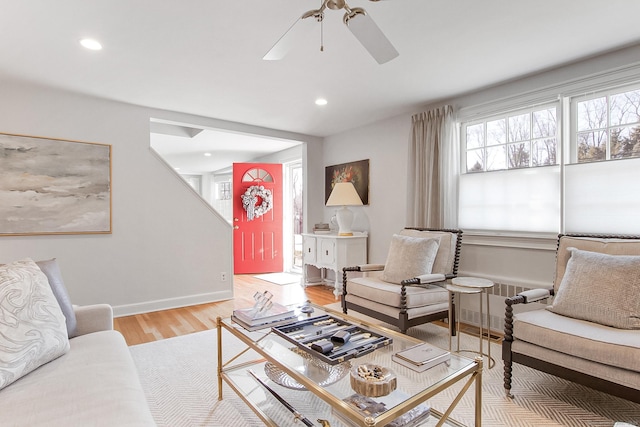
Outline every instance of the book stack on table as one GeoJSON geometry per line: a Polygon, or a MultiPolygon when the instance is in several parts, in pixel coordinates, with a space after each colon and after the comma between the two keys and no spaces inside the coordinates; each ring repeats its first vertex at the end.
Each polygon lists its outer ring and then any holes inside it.
{"type": "Polygon", "coordinates": [[[392,360],[415,371],[422,372],[438,364],[449,361],[451,357],[450,352],[427,343],[423,343],[410,347],[393,355],[392,356],[392,360]]]}
{"type": "Polygon", "coordinates": [[[298,319],[295,309],[280,304],[272,301],[268,310],[259,311],[254,307],[234,310],[231,317],[233,321],[237,323],[246,329],[251,331],[287,323],[298,319]]]}

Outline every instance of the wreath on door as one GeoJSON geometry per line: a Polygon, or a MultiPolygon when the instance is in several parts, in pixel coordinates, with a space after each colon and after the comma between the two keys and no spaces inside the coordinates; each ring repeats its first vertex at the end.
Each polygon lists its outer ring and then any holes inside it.
{"type": "Polygon", "coordinates": [[[247,212],[247,217],[248,221],[261,216],[272,209],[273,205],[273,196],[271,190],[267,189],[263,186],[254,185],[249,187],[241,197],[244,210],[247,212]]]}

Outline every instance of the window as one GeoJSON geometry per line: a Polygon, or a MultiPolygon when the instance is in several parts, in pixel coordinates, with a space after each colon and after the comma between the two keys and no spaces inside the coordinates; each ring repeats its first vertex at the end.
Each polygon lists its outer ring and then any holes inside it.
{"type": "Polygon", "coordinates": [[[263,169],[259,168],[255,168],[247,171],[242,177],[242,182],[273,182],[273,177],[269,173],[269,172],[263,169]]]}
{"type": "Polygon", "coordinates": [[[523,112],[513,113],[495,117],[465,126],[464,136],[466,151],[466,172],[490,171],[552,165],[557,164],[557,122],[556,105],[542,107],[523,112]]]}
{"type": "Polygon", "coordinates": [[[630,234],[640,232],[640,228],[637,213],[640,209],[640,126],[640,85],[593,93],[590,97],[580,96],[571,99],[571,138],[570,147],[571,155],[565,170],[565,230],[570,231],[593,231],[630,234]]]}
{"type": "Polygon", "coordinates": [[[575,117],[575,138],[577,143],[572,160],[578,163],[635,157],[640,157],[640,89],[635,89],[622,92],[616,91],[610,94],[596,95],[590,98],[578,98],[571,102],[575,117]]]}
{"type": "Polygon", "coordinates": [[[218,182],[216,185],[218,190],[217,193],[217,197],[215,197],[219,200],[231,200],[232,196],[231,182],[229,181],[221,181],[223,182],[218,182]]]}
{"type": "Polygon", "coordinates": [[[560,210],[559,202],[560,174],[557,152],[558,144],[557,107],[554,103],[538,107],[497,115],[463,125],[461,135],[465,154],[466,170],[460,178],[459,193],[459,227],[471,229],[543,232],[558,230],[560,210]]]}
{"type": "Polygon", "coordinates": [[[590,232],[635,234],[640,233],[640,222],[637,215],[640,208],[640,82],[631,86],[593,91],[588,95],[566,97],[557,102],[500,114],[495,114],[461,124],[462,153],[461,164],[465,166],[459,180],[459,227],[474,230],[557,233],[562,232],[590,232]],[[567,135],[568,141],[561,142],[560,135],[567,135]]]}

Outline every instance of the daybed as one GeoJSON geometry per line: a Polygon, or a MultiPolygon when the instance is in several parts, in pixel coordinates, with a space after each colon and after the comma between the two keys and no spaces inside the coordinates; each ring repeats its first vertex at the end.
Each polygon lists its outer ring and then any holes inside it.
{"type": "Polygon", "coordinates": [[[556,259],[556,270],[553,288],[527,291],[506,299],[505,334],[502,348],[504,364],[504,385],[507,395],[511,396],[513,370],[511,365],[515,362],[617,396],[640,403],[640,236],[575,235],[559,235],[556,259]],[[552,304],[545,308],[514,314],[514,305],[542,301],[555,294],[552,304]]]}
{"type": "MultiPolygon", "coordinates": [[[[62,332],[69,336],[68,345],[61,344],[62,355],[57,356],[50,350],[46,351],[53,359],[29,371],[33,367],[13,361],[7,352],[20,349],[13,338],[30,316],[25,311],[40,312],[44,317],[53,312],[52,305],[42,304],[42,300],[50,299],[50,294],[44,296],[40,289],[28,295],[17,290],[16,279],[25,271],[23,267],[34,269],[31,260],[0,266],[0,426],[7,427],[66,426],[133,426],[155,426],[132,358],[123,336],[113,329],[113,315],[110,305],[74,306],[62,314],[62,332]],[[17,267],[19,274],[8,272],[9,267],[17,267]],[[16,374],[17,370],[24,370],[22,374],[16,374]]],[[[66,337],[36,330],[37,320],[32,322],[27,337],[37,336],[29,351],[37,354],[39,346],[45,346],[52,340],[62,342],[66,337]]],[[[38,279],[28,284],[27,289],[35,289],[43,283],[38,279]]],[[[54,318],[60,318],[56,311],[54,318]]]]}
{"type": "MultiPolygon", "coordinates": [[[[437,320],[448,318],[450,293],[443,286],[446,280],[456,277],[460,254],[462,235],[462,230],[417,228],[407,227],[392,237],[387,259],[385,264],[368,264],[343,268],[343,281],[342,308],[345,314],[350,309],[396,326],[403,334],[411,327],[437,320]],[[360,272],[362,277],[348,277],[348,272],[360,272]]],[[[450,326],[454,325],[454,320],[450,319],[450,326]]],[[[453,326],[450,332],[454,333],[453,326]]]]}

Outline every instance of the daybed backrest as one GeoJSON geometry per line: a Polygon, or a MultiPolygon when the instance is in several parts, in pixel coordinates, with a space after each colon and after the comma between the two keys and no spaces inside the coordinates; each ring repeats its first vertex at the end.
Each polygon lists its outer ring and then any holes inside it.
{"type": "Polygon", "coordinates": [[[429,238],[436,238],[440,240],[439,247],[432,269],[432,273],[441,273],[448,277],[455,277],[457,273],[460,251],[462,235],[462,230],[439,229],[413,228],[408,227],[402,230],[399,234],[412,237],[429,238]]]}
{"type": "Polygon", "coordinates": [[[560,234],[558,240],[558,244],[556,258],[556,272],[554,280],[554,290],[557,292],[565,273],[566,267],[570,257],[570,253],[567,248],[574,247],[581,250],[604,253],[611,255],[640,255],[640,236],[618,236],[596,235],[591,236],[587,235],[564,235],[560,234]]]}

